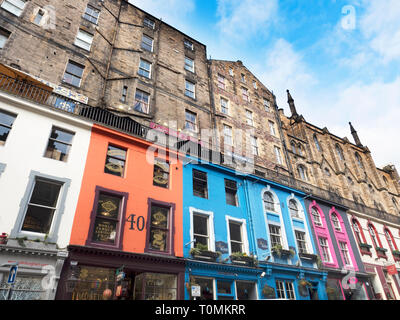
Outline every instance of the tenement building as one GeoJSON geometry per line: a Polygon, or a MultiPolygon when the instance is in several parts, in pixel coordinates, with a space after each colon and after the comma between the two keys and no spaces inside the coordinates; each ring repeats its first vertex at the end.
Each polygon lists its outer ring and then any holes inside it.
{"type": "Polygon", "coordinates": [[[376,167],[371,153],[350,123],[351,142],[309,122],[297,111],[294,100],[288,90],[289,116],[277,107],[275,95],[241,61],[208,60],[206,46],[125,0],[0,0],[0,193],[8,200],[0,214],[0,299],[134,300],[153,299],[239,300],[243,299],[334,300],[400,299],[400,178],[395,166],[376,167]],[[167,137],[170,144],[160,145],[167,137]]]}

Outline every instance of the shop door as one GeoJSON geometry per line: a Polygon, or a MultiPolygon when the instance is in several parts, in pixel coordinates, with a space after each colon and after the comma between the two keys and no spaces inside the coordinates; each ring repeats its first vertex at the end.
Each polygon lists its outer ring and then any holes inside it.
{"type": "Polygon", "coordinates": [[[308,288],[309,292],[310,301],[311,300],[319,300],[318,289],[318,283],[313,283],[312,281],[312,287],[308,288]]]}

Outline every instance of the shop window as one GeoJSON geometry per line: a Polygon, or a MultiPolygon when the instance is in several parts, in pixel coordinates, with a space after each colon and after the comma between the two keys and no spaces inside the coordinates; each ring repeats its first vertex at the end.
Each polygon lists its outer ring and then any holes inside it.
{"type": "Polygon", "coordinates": [[[276,283],[277,295],[278,299],[284,299],[291,300],[295,300],[296,298],[295,296],[294,285],[292,281],[285,281],[277,280],[276,283]]]}
{"type": "Polygon", "coordinates": [[[53,220],[59,199],[60,192],[62,187],[62,183],[40,178],[36,178],[32,193],[29,200],[27,209],[22,226],[21,231],[26,231],[44,234],[48,234],[51,228],[53,220]]]}
{"type": "Polygon", "coordinates": [[[104,170],[105,173],[111,174],[117,176],[122,177],[124,176],[126,157],[127,150],[111,145],[109,145],[107,151],[106,162],[104,170]]]}
{"type": "Polygon", "coordinates": [[[217,299],[220,300],[233,300],[235,299],[234,294],[234,283],[229,281],[225,281],[219,280],[217,282],[217,299]]]}
{"type": "Polygon", "coordinates": [[[174,209],[171,205],[152,200],[149,200],[149,214],[148,219],[149,223],[148,238],[147,251],[151,252],[155,251],[161,253],[169,254],[173,254],[173,211],[174,209]]]}
{"type": "MultiPolygon", "coordinates": [[[[46,292],[43,288],[42,281],[43,283],[43,277],[37,276],[27,276],[18,274],[15,280],[9,299],[12,300],[42,300],[46,297],[46,292]]],[[[3,281],[0,281],[0,300],[5,300],[9,292],[9,284],[5,283],[7,279],[3,279],[3,281]]]]}
{"type": "Polygon", "coordinates": [[[70,275],[66,282],[68,287],[72,288],[71,299],[74,300],[110,300],[114,297],[115,277],[115,269],[93,267],[89,266],[78,266],[80,267],[70,269],[70,275]]]}
{"type": "Polygon", "coordinates": [[[231,253],[241,252],[239,253],[245,252],[244,247],[242,229],[242,224],[235,221],[229,221],[229,237],[231,253]]]}
{"type": "Polygon", "coordinates": [[[233,206],[238,206],[237,193],[237,182],[232,180],[224,179],[225,181],[225,189],[226,199],[226,203],[233,206]]]}
{"type": "Polygon", "coordinates": [[[154,162],[153,181],[153,185],[156,186],[164,188],[168,188],[169,186],[169,181],[170,167],[169,163],[164,160],[159,159],[155,159],[154,162]]]}
{"type": "Polygon", "coordinates": [[[144,273],[135,277],[134,294],[134,300],[177,300],[177,276],[175,275],[155,273],[144,273]]]}
{"type": "MultiPolygon", "coordinates": [[[[196,297],[196,300],[200,300],[205,301],[210,300],[214,300],[214,288],[213,284],[214,280],[212,279],[196,277],[193,277],[193,280],[196,285],[200,286],[200,291],[201,295],[200,297],[196,297]]],[[[194,297],[191,296],[190,299],[194,301],[194,297]]]]}
{"type": "Polygon", "coordinates": [[[326,290],[328,298],[328,300],[344,300],[344,296],[343,296],[341,287],[339,281],[336,279],[329,279],[328,277],[326,284],[326,290]]]}
{"type": "Polygon", "coordinates": [[[257,296],[256,287],[255,283],[252,282],[236,281],[236,286],[237,300],[257,300],[257,296]]]}
{"type": "Polygon", "coordinates": [[[0,146],[4,145],[11,130],[14,122],[16,118],[16,115],[10,113],[2,110],[0,110],[0,146]]]}
{"type": "Polygon", "coordinates": [[[208,197],[207,175],[207,173],[193,169],[193,192],[194,196],[195,196],[207,199],[208,197]]]}
{"type": "Polygon", "coordinates": [[[67,162],[71,146],[72,146],[72,140],[74,136],[74,133],[56,127],[52,127],[51,133],[45,153],[45,157],[56,160],[67,162]]]}
{"type": "Polygon", "coordinates": [[[95,203],[94,217],[91,218],[93,222],[89,234],[90,243],[97,243],[103,245],[119,246],[120,244],[121,214],[123,210],[123,196],[99,190],[95,203]]]}

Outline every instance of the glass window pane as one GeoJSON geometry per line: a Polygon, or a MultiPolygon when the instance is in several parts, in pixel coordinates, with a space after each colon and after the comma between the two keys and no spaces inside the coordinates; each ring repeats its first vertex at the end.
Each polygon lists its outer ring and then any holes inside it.
{"type": "Polygon", "coordinates": [[[34,204],[55,208],[57,203],[58,198],[60,189],[61,189],[61,185],[40,180],[37,180],[29,203],[34,204]]]}
{"type": "Polygon", "coordinates": [[[166,161],[158,160],[156,159],[154,164],[153,179],[153,185],[161,187],[168,188],[169,180],[169,165],[166,161]]]}
{"type": "Polygon", "coordinates": [[[115,158],[122,160],[126,160],[126,150],[110,145],[108,147],[107,155],[112,157],[115,158]]]}
{"type": "Polygon", "coordinates": [[[159,228],[168,228],[168,217],[170,209],[168,208],[161,207],[155,206],[153,205],[151,209],[151,226],[153,226],[159,228]]]}
{"type": "Polygon", "coordinates": [[[56,142],[50,139],[45,153],[45,157],[50,158],[52,159],[66,162],[68,159],[68,155],[70,148],[70,146],[62,143],[56,142]]]}
{"type": "Polygon", "coordinates": [[[8,113],[9,112],[6,112],[0,111],[0,125],[2,125],[10,127],[12,126],[15,120],[16,116],[8,113]]]}
{"type": "Polygon", "coordinates": [[[82,76],[84,67],[73,62],[69,61],[68,66],[67,64],[66,72],[67,72],[77,77],[81,78],[82,76]]]}
{"type": "Polygon", "coordinates": [[[117,175],[115,176],[123,177],[124,172],[124,168],[125,162],[111,157],[107,157],[106,160],[105,168],[104,172],[110,174],[117,175]]]}
{"type": "Polygon", "coordinates": [[[27,231],[36,232],[46,234],[49,232],[55,210],[47,208],[39,207],[33,205],[29,205],[23,223],[22,230],[27,231]]]}
{"type": "Polygon", "coordinates": [[[107,217],[108,218],[116,219],[118,218],[121,199],[120,197],[117,197],[106,194],[101,193],[99,196],[98,204],[97,209],[97,216],[107,217]]]}
{"type": "Polygon", "coordinates": [[[93,235],[93,241],[103,242],[113,244],[115,243],[116,232],[117,228],[117,221],[112,221],[100,218],[96,218],[93,235]]]}
{"type": "Polygon", "coordinates": [[[166,251],[167,249],[167,231],[156,229],[152,229],[150,235],[150,245],[151,249],[157,250],[160,251],[166,251]]]}
{"type": "MultiPolygon", "coordinates": [[[[231,240],[240,241],[242,241],[241,236],[241,225],[236,223],[230,223],[229,226],[230,232],[230,236],[231,240]]],[[[232,252],[234,252],[233,250],[232,252]]]]}
{"type": "Polygon", "coordinates": [[[232,290],[232,284],[231,282],[219,281],[217,283],[217,288],[218,288],[217,292],[220,294],[231,294],[232,290]]]}
{"type": "Polygon", "coordinates": [[[200,235],[208,235],[208,217],[196,215],[194,215],[193,218],[193,223],[194,233],[200,235]]]}

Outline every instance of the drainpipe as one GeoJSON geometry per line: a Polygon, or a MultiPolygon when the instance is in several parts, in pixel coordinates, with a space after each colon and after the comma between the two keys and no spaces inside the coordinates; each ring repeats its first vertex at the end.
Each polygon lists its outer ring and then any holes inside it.
{"type": "Polygon", "coordinates": [[[257,249],[255,236],[255,232],[254,228],[252,212],[251,207],[250,197],[249,192],[249,188],[248,181],[245,177],[243,181],[244,183],[244,187],[246,203],[248,210],[247,209],[248,216],[249,234],[250,232],[249,236],[251,240],[254,252],[254,254],[257,254],[257,249]]]}
{"type": "Polygon", "coordinates": [[[211,118],[213,128],[215,135],[215,141],[213,141],[215,149],[218,153],[220,148],[219,143],[219,133],[217,133],[216,111],[214,95],[213,79],[212,64],[212,59],[207,60],[207,55],[206,57],[208,72],[209,91],[210,95],[211,116],[212,120],[211,118]]]}

